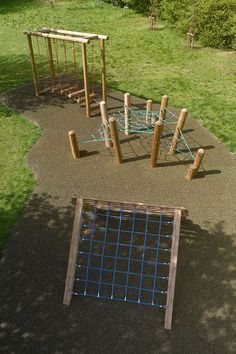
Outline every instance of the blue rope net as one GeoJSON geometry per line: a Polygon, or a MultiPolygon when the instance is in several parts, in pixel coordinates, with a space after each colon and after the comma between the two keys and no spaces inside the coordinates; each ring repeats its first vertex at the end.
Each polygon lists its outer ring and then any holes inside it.
{"type": "MultiPolygon", "coordinates": [[[[129,112],[128,129],[130,133],[135,134],[146,134],[151,138],[155,127],[155,123],[159,118],[159,112],[155,111],[151,111],[147,113],[147,110],[138,110],[130,107],[129,112]]],[[[175,127],[178,121],[178,116],[173,112],[168,109],[166,109],[165,119],[163,121],[164,128],[161,143],[166,150],[170,148],[172,139],[175,131],[175,127]]],[[[194,159],[195,156],[190,147],[190,143],[184,133],[181,130],[176,152],[183,154],[194,159]]],[[[80,141],[80,143],[86,143],[101,142],[105,141],[104,131],[106,128],[109,132],[109,123],[101,125],[95,133],[91,135],[91,138],[80,141]]],[[[116,118],[117,127],[120,132],[125,132],[127,128],[125,124],[125,115],[124,111],[120,111],[112,115],[116,118]]],[[[107,137],[107,140],[112,140],[110,132],[107,137]]]]}
{"type": "Polygon", "coordinates": [[[117,211],[112,210],[109,205],[107,210],[100,210],[95,206],[82,210],[82,219],[80,233],[80,238],[74,284],[73,295],[84,296],[121,301],[144,304],[162,308],[165,308],[167,291],[173,229],[173,216],[167,216],[161,213],[157,214],[141,213],[134,208],[131,213],[121,209],[117,211]]]}

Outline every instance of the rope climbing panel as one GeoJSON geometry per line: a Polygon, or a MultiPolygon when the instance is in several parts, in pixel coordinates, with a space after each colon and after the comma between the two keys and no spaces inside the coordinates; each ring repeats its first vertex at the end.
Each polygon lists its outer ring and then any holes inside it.
{"type": "Polygon", "coordinates": [[[185,208],[174,208],[98,200],[77,198],[75,215],[68,266],[63,304],[69,305],[72,297],[83,296],[147,305],[165,310],[165,329],[171,329],[178,249],[181,218],[187,216],[188,212],[185,208]]]}

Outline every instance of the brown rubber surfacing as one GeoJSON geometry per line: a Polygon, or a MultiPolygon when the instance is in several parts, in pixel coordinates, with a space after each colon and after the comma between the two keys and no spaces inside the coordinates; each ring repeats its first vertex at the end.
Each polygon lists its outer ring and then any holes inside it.
{"type": "MultiPolygon", "coordinates": [[[[5,353],[145,353],[230,353],[235,351],[233,325],[235,301],[233,289],[235,254],[235,204],[236,166],[235,157],[206,130],[195,121],[188,117],[185,129],[195,142],[196,148],[202,146],[207,151],[204,159],[205,175],[201,172],[198,180],[186,181],[184,177],[189,165],[166,157],[163,151],[157,169],[150,169],[148,153],[140,143],[140,139],[134,136],[128,137],[121,135],[121,147],[126,163],[118,165],[102,143],[81,145],[82,157],[78,162],[72,159],[68,138],[68,131],[74,129],[79,137],[89,137],[100,124],[100,117],[86,118],[84,109],[60,96],[35,97],[31,86],[25,86],[6,92],[0,99],[43,128],[43,135],[28,154],[27,161],[37,178],[38,184],[12,233],[1,261],[0,280],[0,352],[5,353]],[[181,230],[172,328],[169,332],[163,329],[164,314],[162,310],[137,305],[83,298],[72,299],[71,305],[67,307],[62,304],[74,212],[74,205],[70,202],[73,194],[85,197],[174,206],[185,206],[189,211],[189,219],[182,223],[181,230]]],[[[115,91],[110,91],[108,105],[120,110],[123,102],[123,94],[115,91]]],[[[144,99],[132,98],[139,105],[143,107],[144,99]]]]}

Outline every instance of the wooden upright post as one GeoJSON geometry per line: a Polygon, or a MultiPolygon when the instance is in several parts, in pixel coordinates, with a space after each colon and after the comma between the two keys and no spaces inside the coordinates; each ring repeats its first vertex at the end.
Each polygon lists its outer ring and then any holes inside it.
{"type": "Polygon", "coordinates": [[[106,79],[106,68],[105,51],[105,41],[104,39],[100,39],[101,58],[102,72],[102,97],[103,101],[107,102],[107,96],[106,79]]]}
{"type": "Polygon", "coordinates": [[[80,158],[80,154],[78,145],[76,137],[75,131],[70,131],[69,134],[69,138],[72,154],[73,158],[76,160],[80,158]]]}
{"type": "Polygon", "coordinates": [[[36,96],[39,96],[39,92],[37,76],[36,68],[35,63],[33,48],[31,35],[29,34],[27,34],[28,44],[30,53],[31,63],[33,78],[34,85],[35,91],[36,96]]]}
{"type": "Polygon", "coordinates": [[[171,329],[172,320],[173,308],[174,294],[176,277],[177,263],[178,256],[179,236],[180,232],[181,214],[181,210],[175,209],[174,223],[172,239],[171,254],[169,271],[168,282],[167,298],[166,302],[165,319],[165,326],[164,324],[165,329],[171,329]]]}
{"type": "Polygon", "coordinates": [[[56,86],[55,85],[55,75],[53,59],[52,47],[51,43],[51,39],[49,38],[47,38],[48,54],[49,66],[51,78],[52,83],[52,87],[56,86]]]}
{"type": "Polygon", "coordinates": [[[73,229],[71,242],[67,272],[65,289],[64,294],[63,304],[65,305],[69,305],[71,301],[73,289],[74,279],[76,267],[77,256],[78,248],[80,237],[80,224],[82,216],[83,207],[84,201],[83,203],[83,199],[77,199],[76,209],[75,214],[73,229]]]}
{"type": "Polygon", "coordinates": [[[162,98],[160,109],[159,118],[160,120],[164,120],[166,112],[166,110],[168,102],[168,96],[166,95],[165,94],[162,98]]]}
{"type": "Polygon", "coordinates": [[[82,49],[82,53],[83,69],[84,83],[85,95],[86,109],[86,113],[87,117],[90,117],[90,107],[89,90],[88,73],[87,56],[86,43],[81,43],[82,49]]]}
{"type": "Polygon", "coordinates": [[[124,103],[125,119],[125,135],[129,136],[127,135],[131,134],[129,132],[129,128],[130,112],[131,102],[131,98],[129,93],[125,93],[124,98],[124,103]]]}
{"type": "Polygon", "coordinates": [[[150,111],[151,113],[153,108],[153,104],[152,100],[147,100],[146,109],[146,122],[147,124],[151,124],[152,122],[152,120],[150,116],[150,111]]]}
{"type": "Polygon", "coordinates": [[[173,138],[172,137],[172,142],[170,147],[169,154],[171,155],[175,154],[176,149],[177,147],[181,132],[183,129],[185,123],[186,117],[187,119],[188,110],[185,108],[183,108],[180,113],[180,115],[178,121],[173,138]]]}
{"type": "Polygon", "coordinates": [[[112,146],[112,141],[108,139],[110,139],[110,131],[108,119],[107,110],[107,106],[105,101],[101,101],[100,104],[101,115],[103,127],[105,143],[105,145],[107,148],[111,148],[112,146]]]}
{"type": "Polygon", "coordinates": [[[193,165],[192,163],[190,166],[188,172],[186,176],[186,179],[189,180],[194,179],[192,178],[196,177],[198,171],[202,162],[205,152],[206,151],[202,148],[198,149],[193,165]]]}
{"type": "Polygon", "coordinates": [[[110,131],[111,131],[113,145],[116,153],[116,159],[119,164],[120,164],[123,162],[120,145],[119,136],[117,127],[115,118],[114,117],[110,117],[112,118],[109,118],[110,131]]]}
{"type": "Polygon", "coordinates": [[[159,149],[161,137],[162,132],[163,128],[163,124],[160,120],[155,123],[155,125],[153,138],[151,154],[150,165],[151,168],[155,168],[157,165],[157,161],[159,149]]]}

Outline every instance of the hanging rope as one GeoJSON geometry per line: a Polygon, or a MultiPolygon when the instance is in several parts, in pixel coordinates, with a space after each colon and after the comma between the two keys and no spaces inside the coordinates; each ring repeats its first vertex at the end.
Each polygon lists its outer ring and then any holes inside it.
{"type": "Polygon", "coordinates": [[[95,75],[94,60],[94,43],[92,40],[91,47],[91,52],[92,50],[91,57],[92,55],[91,64],[91,69],[92,85],[92,94],[94,94],[95,90],[95,75]]]}
{"type": "Polygon", "coordinates": [[[64,47],[64,59],[66,74],[66,82],[69,86],[70,80],[69,71],[67,57],[67,50],[66,41],[63,41],[64,47]]]}
{"type": "Polygon", "coordinates": [[[54,38],[53,43],[55,54],[57,66],[58,79],[60,76],[60,68],[59,57],[58,44],[56,38],[55,40],[54,38]]]}
{"type": "Polygon", "coordinates": [[[79,80],[79,72],[77,60],[77,47],[76,43],[73,43],[73,51],[74,67],[74,71],[75,83],[78,88],[78,90],[80,89],[79,80]]]}

